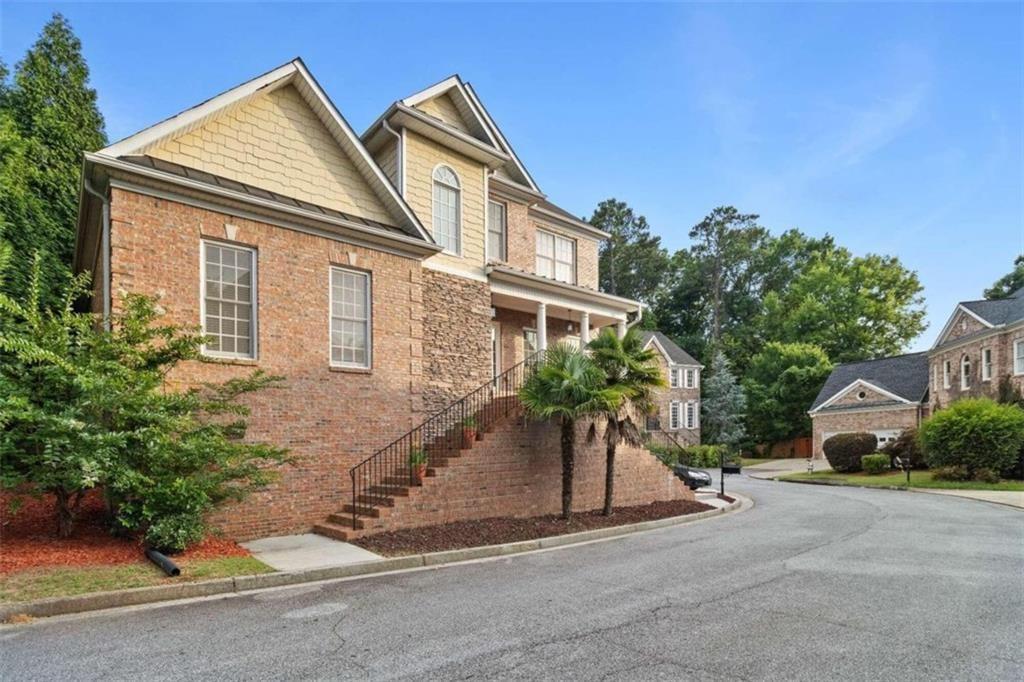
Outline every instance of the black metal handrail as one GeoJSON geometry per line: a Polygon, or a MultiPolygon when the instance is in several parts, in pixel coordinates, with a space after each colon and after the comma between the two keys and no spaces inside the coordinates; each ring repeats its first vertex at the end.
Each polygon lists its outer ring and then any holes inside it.
{"type": "Polygon", "coordinates": [[[468,446],[467,438],[470,430],[478,434],[516,409],[518,392],[543,359],[545,351],[539,351],[444,408],[349,470],[352,487],[352,529],[358,528],[358,516],[367,514],[397,488],[420,484],[426,468],[468,446]]]}

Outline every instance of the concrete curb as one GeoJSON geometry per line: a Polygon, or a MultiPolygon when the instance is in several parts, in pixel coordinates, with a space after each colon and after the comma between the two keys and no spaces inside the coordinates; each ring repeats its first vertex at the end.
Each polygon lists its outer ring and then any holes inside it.
{"type": "Polygon", "coordinates": [[[986,499],[964,494],[956,494],[938,491],[947,489],[909,488],[901,486],[867,486],[833,481],[817,480],[797,480],[781,478],[774,478],[773,480],[786,483],[794,483],[808,485],[857,488],[862,489],[898,491],[934,495],[954,498],[998,505],[1020,511],[1024,511],[1021,507],[1012,503],[999,500],[986,499]]]}
{"type": "Polygon", "coordinates": [[[37,618],[220,595],[228,596],[246,592],[306,583],[370,576],[377,574],[414,569],[433,568],[475,560],[507,556],[589,543],[686,524],[752,508],[753,500],[731,492],[734,501],[726,507],[687,515],[518,542],[390,558],[334,567],[290,572],[279,572],[195,582],[94,593],[70,597],[60,597],[27,602],[0,604],[0,622],[7,622],[12,616],[25,615],[37,618]]]}

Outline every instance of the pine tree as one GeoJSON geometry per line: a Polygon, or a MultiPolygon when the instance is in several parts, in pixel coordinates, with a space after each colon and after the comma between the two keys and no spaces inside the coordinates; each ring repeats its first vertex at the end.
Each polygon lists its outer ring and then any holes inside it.
{"type": "MultiPolygon", "coordinates": [[[[0,75],[5,83],[0,95],[0,134],[5,153],[15,153],[0,164],[4,183],[24,190],[29,198],[4,200],[0,207],[0,227],[2,234],[13,246],[15,262],[29,263],[35,250],[41,253],[44,292],[56,291],[70,271],[75,240],[82,153],[102,147],[106,141],[103,119],[96,105],[97,94],[89,85],[89,71],[82,54],[80,42],[63,16],[56,13],[43,29],[37,41],[16,66],[11,83],[7,83],[6,68],[0,67],[0,75]]],[[[25,292],[25,276],[9,279],[6,290],[18,297],[25,292]]]]}
{"type": "Polygon", "coordinates": [[[706,443],[721,444],[733,449],[746,438],[744,425],[746,402],[744,392],[731,371],[725,354],[720,349],[714,352],[710,376],[703,381],[704,394],[702,400],[702,440],[706,443]]]}

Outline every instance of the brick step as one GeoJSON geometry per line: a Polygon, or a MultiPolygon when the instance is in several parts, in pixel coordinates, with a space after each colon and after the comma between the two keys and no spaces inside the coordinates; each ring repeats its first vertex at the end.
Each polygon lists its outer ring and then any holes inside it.
{"type": "Polygon", "coordinates": [[[395,505],[395,501],[394,497],[378,495],[357,495],[357,501],[364,504],[368,504],[377,507],[392,507],[395,505]]]}
{"type": "Polygon", "coordinates": [[[380,495],[394,497],[408,497],[410,493],[410,489],[406,486],[390,485],[373,485],[368,488],[367,492],[377,495],[380,495]]]}
{"type": "Polygon", "coordinates": [[[392,486],[405,486],[416,485],[410,481],[410,477],[407,473],[406,475],[394,475],[386,476],[381,479],[381,484],[392,486]]]}
{"type": "Polygon", "coordinates": [[[362,531],[340,526],[330,523],[318,523],[313,527],[313,531],[318,534],[337,540],[344,541],[348,541],[359,537],[362,533],[362,531]]]}
{"type": "Polygon", "coordinates": [[[329,515],[327,521],[329,524],[350,529],[361,530],[367,526],[366,521],[362,518],[355,518],[354,520],[350,510],[350,512],[346,514],[334,513],[329,515]]]}
{"type": "Polygon", "coordinates": [[[342,511],[337,514],[333,514],[328,518],[333,521],[332,517],[337,516],[347,517],[351,523],[351,516],[354,510],[360,516],[378,518],[382,515],[382,509],[387,509],[388,507],[381,506],[379,507],[375,506],[371,507],[364,506],[355,507],[351,504],[346,504],[342,506],[342,511]]]}

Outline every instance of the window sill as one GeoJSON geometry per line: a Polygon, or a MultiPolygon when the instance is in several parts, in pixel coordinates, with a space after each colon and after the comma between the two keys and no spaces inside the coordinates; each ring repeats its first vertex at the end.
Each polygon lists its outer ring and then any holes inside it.
{"type": "Polygon", "coordinates": [[[203,354],[198,357],[203,362],[213,364],[235,365],[242,366],[249,366],[253,367],[259,365],[259,360],[254,358],[237,358],[214,356],[203,354]]]}
{"type": "Polygon", "coordinates": [[[373,370],[372,368],[360,367],[353,367],[334,365],[329,365],[328,367],[329,371],[343,373],[366,374],[372,374],[373,370]]]}

